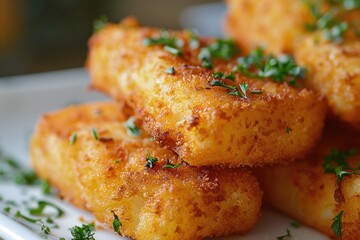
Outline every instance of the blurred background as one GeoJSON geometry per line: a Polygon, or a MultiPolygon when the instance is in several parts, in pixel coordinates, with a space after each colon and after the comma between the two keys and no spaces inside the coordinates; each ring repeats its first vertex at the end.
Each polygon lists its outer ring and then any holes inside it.
{"type": "Polygon", "coordinates": [[[217,35],[221,26],[220,20],[224,11],[223,1],[210,0],[103,0],[0,0],[0,77],[33,73],[80,67],[84,65],[87,49],[87,41],[93,31],[93,21],[102,15],[106,15],[111,22],[118,22],[123,18],[130,15],[136,16],[143,25],[177,29],[184,27],[199,28],[205,27],[209,35],[217,35]]]}

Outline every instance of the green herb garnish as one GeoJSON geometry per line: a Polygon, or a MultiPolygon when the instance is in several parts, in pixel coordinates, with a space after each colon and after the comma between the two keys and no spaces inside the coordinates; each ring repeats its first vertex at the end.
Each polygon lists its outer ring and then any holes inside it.
{"type": "MultiPolygon", "coordinates": [[[[314,18],[314,23],[307,23],[305,27],[309,31],[322,31],[324,38],[330,41],[335,43],[339,43],[343,41],[343,37],[346,31],[350,29],[350,27],[348,23],[344,21],[340,21],[339,13],[341,13],[343,9],[346,10],[351,10],[360,7],[360,1],[356,0],[333,0],[329,2],[333,5],[329,10],[325,12],[321,12],[319,4],[308,1],[305,1],[309,8],[311,13],[314,18]]],[[[355,33],[357,28],[354,28],[355,33]]]]}
{"type": "Polygon", "coordinates": [[[227,93],[230,95],[238,96],[238,97],[246,99],[247,97],[246,91],[248,90],[248,86],[247,83],[243,83],[239,84],[239,90],[237,86],[228,85],[223,82],[224,81],[213,79],[211,83],[211,86],[217,86],[222,87],[227,89],[227,93]]]}
{"type": "Polygon", "coordinates": [[[213,43],[212,43],[207,46],[200,49],[200,51],[198,55],[198,59],[202,61],[202,67],[209,69],[213,69],[213,65],[212,58],[217,58],[227,60],[231,58],[237,54],[239,50],[234,41],[230,39],[218,39],[213,43]]]}
{"type": "Polygon", "coordinates": [[[95,128],[91,128],[91,131],[93,136],[96,141],[100,140],[99,139],[98,133],[96,129],[95,128]]]}
{"type": "Polygon", "coordinates": [[[286,231],[287,233],[285,235],[279,236],[278,235],[277,240],[284,240],[292,237],[292,236],[289,230],[287,228],[286,231]]]}
{"type": "Polygon", "coordinates": [[[146,46],[160,45],[164,47],[164,50],[169,52],[173,54],[178,56],[182,56],[183,54],[181,50],[178,48],[182,47],[183,43],[182,40],[174,37],[171,37],[169,32],[167,31],[162,31],[159,37],[155,38],[145,38],[144,42],[142,43],[146,46]]]}
{"type": "Polygon", "coordinates": [[[150,155],[150,151],[148,150],[147,149],[147,154],[145,167],[152,169],[154,166],[155,162],[159,161],[158,160],[158,159],[153,157],[150,155]]]}
{"type": "Polygon", "coordinates": [[[174,67],[168,67],[167,70],[166,68],[164,72],[168,74],[173,75],[175,74],[175,70],[174,67]]]}
{"type": "Polygon", "coordinates": [[[104,28],[107,23],[108,23],[108,19],[107,16],[103,15],[101,16],[97,19],[94,20],[93,25],[93,31],[96,32],[97,32],[104,28]]]}
{"type": "Polygon", "coordinates": [[[342,221],[343,211],[341,211],[333,218],[333,222],[331,226],[335,236],[338,238],[341,236],[341,231],[342,221]]]}
{"type": "Polygon", "coordinates": [[[28,209],[30,214],[33,215],[43,215],[43,212],[46,207],[50,207],[54,208],[57,212],[56,217],[61,217],[64,213],[64,211],[60,208],[54,204],[46,201],[40,200],[42,201],[38,201],[38,206],[34,208],[30,208],[28,209]]]}
{"type": "Polygon", "coordinates": [[[297,79],[304,77],[305,69],[301,67],[296,64],[293,58],[287,55],[281,55],[278,57],[271,55],[265,55],[263,48],[257,48],[251,52],[248,56],[238,58],[238,63],[237,70],[246,76],[254,78],[258,78],[263,79],[268,78],[273,80],[279,83],[286,82],[292,85],[296,85],[297,79]]]}
{"type": "Polygon", "coordinates": [[[120,229],[120,228],[122,225],[122,224],[119,219],[119,218],[115,213],[113,210],[111,211],[114,217],[112,224],[114,230],[117,234],[122,235],[120,229]]]}
{"type": "Polygon", "coordinates": [[[216,79],[228,79],[234,81],[235,81],[235,76],[234,72],[232,72],[228,74],[226,74],[222,72],[216,72],[212,74],[212,77],[216,79]]]}
{"type": "Polygon", "coordinates": [[[72,227],[70,230],[71,233],[73,237],[72,240],[95,240],[94,235],[96,233],[92,232],[94,231],[94,225],[92,224],[82,224],[82,226],[81,227],[77,226],[72,227]]]}
{"type": "Polygon", "coordinates": [[[182,163],[178,164],[174,164],[170,163],[169,159],[167,159],[165,166],[164,164],[162,168],[165,169],[170,169],[168,168],[172,169],[175,169],[186,164],[182,163]]]}
{"type": "Polygon", "coordinates": [[[141,133],[140,127],[136,126],[135,122],[135,118],[134,117],[130,117],[126,122],[125,124],[127,131],[128,129],[128,134],[135,136],[139,136],[141,133]]]}
{"type": "Polygon", "coordinates": [[[286,133],[289,134],[293,129],[289,127],[286,127],[286,133]]]}
{"type": "Polygon", "coordinates": [[[15,218],[20,218],[28,222],[33,223],[39,223],[41,226],[41,231],[45,234],[49,234],[50,232],[50,228],[46,225],[45,225],[41,219],[37,219],[29,217],[24,215],[19,211],[18,210],[15,214],[15,218]]]}
{"type": "Polygon", "coordinates": [[[75,143],[77,138],[77,134],[75,133],[73,133],[70,138],[70,141],[71,145],[75,145],[73,144],[75,143]]]}
{"type": "Polygon", "coordinates": [[[344,151],[338,151],[337,149],[333,148],[330,154],[324,157],[323,169],[325,174],[331,173],[336,175],[338,181],[341,182],[344,176],[347,176],[353,174],[359,174],[360,164],[357,168],[353,168],[347,163],[347,159],[357,154],[357,150],[356,149],[352,149],[344,151]]]}
{"type": "Polygon", "coordinates": [[[47,195],[51,194],[52,190],[51,186],[49,182],[50,181],[44,180],[40,180],[41,187],[42,191],[45,195],[47,195]]]}
{"type": "Polygon", "coordinates": [[[295,228],[299,228],[301,225],[301,223],[297,220],[293,220],[290,224],[291,226],[295,228]]]}
{"type": "Polygon", "coordinates": [[[257,95],[261,95],[263,92],[260,90],[253,90],[249,93],[257,95]]]}

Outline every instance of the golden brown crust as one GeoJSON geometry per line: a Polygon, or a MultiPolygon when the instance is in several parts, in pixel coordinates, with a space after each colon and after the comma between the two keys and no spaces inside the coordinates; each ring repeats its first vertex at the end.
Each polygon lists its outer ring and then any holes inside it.
{"type": "Polygon", "coordinates": [[[342,239],[357,239],[360,234],[360,198],[359,200],[360,192],[359,188],[360,180],[360,175],[345,176],[341,184],[337,180],[335,174],[324,174],[324,170],[322,166],[324,156],[329,155],[333,147],[339,150],[348,150],[354,148],[358,150],[358,154],[348,160],[354,168],[360,160],[360,134],[354,132],[350,129],[344,127],[337,123],[336,125],[330,123],[325,130],[325,134],[319,146],[303,160],[297,161],[287,166],[282,166],[266,167],[256,170],[256,174],[264,191],[264,197],[266,202],[292,217],[333,237],[335,236],[331,227],[334,217],[342,210],[344,211],[342,222],[342,239]]]}
{"type": "MultiPolygon", "coordinates": [[[[360,87],[360,42],[359,38],[355,36],[354,31],[349,31],[345,34],[343,43],[335,43],[325,40],[322,33],[311,33],[305,29],[306,24],[314,22],[314,18],[311,14],[310,9],[303,0],[290,1],[286,0],[262,0],[258,1],[246,0],[227,0],[228,10],[226,21],[226,28],[229,35],[235,38],[238,43],[247,51],[251,51],[255,47],[262,45],[267,46],[267,51],[278,54],[287,52],[295,55],[295,58],[299,64],[305,66],[308,70],[307,85],[325,97],[332,111],[342,120],[360,129],[360,99],[359,95],[360,87]]],[[[349,26],[360,21],[360,10],[350,10],[339,14],[340,20],[347,22],[349,26]]],[[[317,1],[324,10],[330,7],[324,1],[317,1]]]]}
{"type": "Polygon", "coordinates": [[[292,53],[296,43],[301,38],[305,31],[305,24],[311,21],[311,15],[303,1],[299,0],[292,1],[284,0],[225,0],[228,6],[228,10],[225,21],[225,29],[228,35],[235,39],[247,53],[255,48],[261,46],[266,46],[266,50],[277,54],[287,52],[292,53]]]}
{"type": "Polygon", "coordinates": [[[306,66],[311,74],[307,82],[309,86],[325,96],[329,105],[334,113],[342,120],[360,129],[360,55],[360,41],[348,41],[340,45],[323,41],[316,41],[313,35],[303,41],[295,53],[296,58],[300,64],[306,66]]]}
{"type": "MultiPolygon", "coordinates": [[[[47,123],[38,125],[38,130],[35,136],[41,143],[46,142],[50,138],[56,138],[58,148],[51,148],[51,154],[46,155],[48,162],[41,162],[37,155],[33,155],[33,163],[40,174],[50,167],[46,166],[60,161],[64,164],[75,165],[76,177],[80,184],[81,191],[72,192],[75,186],[65,186],[71,189],[61,189],[65,194],[72,193],[75,198],[82,199],[86,202],[86,207],[93,212],[98,219],[111,227],[113,217],[112,210],[118,215],[123,225],[120,229],[122,233],[135,239],[202,239],[206,237],[229,235],[236,233],[242,234],[248,231],[259,219],[262,193],[255,178],[246,169],[225,169],[218,167],[192,167],[187,165],[174,169],[162,169],[168,159],[173,164],[183,163],[181,159],[171,150],[160,148],[154,140],[142,130],[139,137],[129,135],[124,123],[128,116],[120,112],[115,103],[98,103],[85,105],[69,108],[47,115],[46,119],[47,123]],[[148,150],[152,157],[159,158],[152,169],[145,167],[148,150]],[[77,132],[77,139],[72,146],[68,138],[73,132],[77,132]],[[56,157],[67,151],[69,159],[56,157]],[[95,128],[98,135],[98,141],[94,137],[91,128],[95,128]]],[[[39,144],[33,144],[32,151],[37,152],[44,152],[50,149],[39,148],[39,144]]],[[[54,179],[53,184],[62,183],[67,174],[63,173],[61,177],[54,179]]],[[[50,168],[55,172],[63,169],[54,169],[50,168]]],[[[75,169],[66,168],[71,172],[75,169]]]]}
{"type": "MultiPolygon", "coordinates": [[[[89,43],[90,50],[86,66],[90,72],[93,86],[119,100],[123,100],[133,107],[138,118],[143,120],[144,128],[159,142],[177,152],[181,158],[193,165],[208,165],[217,164],[253,166],[286,161],[302,155],[313,146],[321,134],[325,112],[325,106],[321,99],[311,91],[304,89],[297,89],[270,81],[247,78],[236,73],[236,83],[246,82],[250,89],[261,89],[264,93],[260,95],[249,94],[247,99],[228,95],[225,89],[218,87],[210,87],[213,72],[220,70],[224,72],[231,72],[236,64],[235,58],[228,61],[217,61],[213,71],[202,68],[197,57],[198,50],[192,50],[188,47],[190,35],[186,32],[169,32],[184,41],[184,57],[177,57],[165,51],[159,46],[146,47],[142,44],[146,37],[154,37],[160,35],[160,30],[119,25],[108,25],[105,29],[93,36],[89,43]],[[175,75],[170,75],[163,72],[170,66],[175,67],[175,75]],[[292,128],[291,134],[287,134],[286,128],[292,128]]],[[[201,39],[202,44],[212,40],[201,39]]]]}
{"type": "MultiPolygon", "coordinates": [[[[51,185],[57,188],[61,197],[81,208],[85,208],[86,204],[81,194],[82,190],[79,184],[75,173],[74,164],[71,160],[71,154],[68,146],[70,141],[71,136],[79,130],[87,126],[89,127],[98,121],[97,116],[100,111],[112,111],[115,105],[107,108],[102,107],[102,104],[95,104],[91,105],[86,105],[80,108],[76,106],[69,107],[65,110],[44,114],[38,122],[32,137],[30,147],[30,155],[33,167],[36,172],[40,177],[49,181],[51,185]]],[[[127,118],[121,115],[112,115],[108,113],[102,119],[102,121],[123,121],[127,118]]]]}

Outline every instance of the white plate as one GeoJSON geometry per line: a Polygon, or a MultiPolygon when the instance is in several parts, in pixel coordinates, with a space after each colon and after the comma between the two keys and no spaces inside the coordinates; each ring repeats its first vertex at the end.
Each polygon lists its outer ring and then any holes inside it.
{"type": "MultiPolygon", "coordinates": [[[[71,103],[78,103],[106,99],[103,95],[87,91],[88,77],[83,68],[63,71],[0,79],[0,145],[3,151],[18,159],[23,165],[29,167],[28,152],[28,139],[38,118],[44,112],[62,108],[71,103]]],[[[90,213],[80,210],[56,198],[43,195],[37,187],[25,187],[0,182],[0,195],[6,200],[12,200],[20,203],[33,197],[54,203],[65,210],[65,215],[58,220],[59,229],[52,229],[49,239],[57,239],[61,236],[71,240],[70,228],[83,222],[78,219],[84,218],[87,223],[95,219],[90,213]]],[[[304,226],[294,228],[290,226],[292,220],[280,214],[268,209],[264,209],[260,222],[251,232],[244,236],[234,236],[217,239],[228,240],[240,239],[247,240],[277,239],[275,238],[286,233],[286,229],[290,229],[293,239],[312,239],[316,240],[329,239],[326,236],[304,226]]],[[[0,237],[4,239],[28,240],[43,239],[39,234],[39,227],[26,227],[0,213],[0,237]]],[[[96,230],[95,238],[99,240],[126,239],[117,237],[111,230],[96,230]]],[[[0,203],[0,211],[1,213],[4,206],[4,199],[0,203]]]]}

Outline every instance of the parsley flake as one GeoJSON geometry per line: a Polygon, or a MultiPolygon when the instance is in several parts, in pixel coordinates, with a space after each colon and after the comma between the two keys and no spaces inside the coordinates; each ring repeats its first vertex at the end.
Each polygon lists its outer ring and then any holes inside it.
{"type": "Polygon", "coordinates": [[[341,211],[333,218],[333,222],[331,226],[335,236],[338,238],[341,236],[341,228],[342,224],[341,220],[342,222],[343,211],[341,211]]]}
{"type": "Polygon", "coordinates": [[[108,22],[108,20],[107,16],[103,15],[101,16],[97,19],[94,20],[93,25],[93,31],[96,32],[97,32],[104,28],[108,22]]]}
{"type": "Polygon", "coordinates": [[[114,217],[112,224],[114,230],[118,235],[122,235],[120,229],[120,228],[122,225],[122,224],[119,219],[118,217],[113,210],[111,211],[114,217]]]}
{"type": "Polygon", "coordinates": [[[96,141],[100,140],[99,139],[98,133],[96,129],[95,128],[91,128],[91,131],[93,136],[96,141]]]}
{"type": "Polygon", "coordinates": [[[278,235],[277,240],[283,240],[291,238],[292,236],[290,232],[290,230],[286,229],[286,232],[288,232],[284,235],[279,236],[278,235]]]}
{"type": "Polygon", "coordinates": [[[186,164],[183,163],[177,164],[174,164],[170,163],[169,159],[167,159],[165,166],[164,164],[162,168],[165,169],[175,169],[186,164]]]}
{"type": "Polygon", "coordinates": [[[44,210],[46,207],[50,207],[54,208],[57,212],[56,217],[61,217],[64,213],[64,211],[60,208],[54,204],[46,201],[40,200],[42,201],[38,201],[38,206],[34,208],[30,208],[28,209],[30,214],[33,215],[43,215],[44,210]]]}
{"type": "Polygon", "coordinates": [[[225,84],[223,81],[219,80],[213,79],[211,83],[211,86],[217,86],[222,87],[227,89],[228,95],[231,95],[238,96],[238,97],[246,99],[247,98],[246,91],[248,90],[248,86],[246,83],[242,83],[238,86],[240,86],[240,90],[235,86],[225,84]]]}
{"type": "Polygon", "coordinates": [[[158,159],[153,157],[150,155],[150,151],[148,150],[147,149],[147,154],[145,167],[152,169],[154,166],[156,161],[157,163],[158,159]]]}
{"type": "Polygon", "coordinates": [[[125,125],[129,135],[138,136],[141,134],[141,131],[139,127],[138,126],[137,127],[135,123],[135,119],[134,117],[130,117],[126,122],[125,125]]]}
{"type": "Polygon", "coordinates": [[[96,233],[92,232],[94,231],[94,225],[92,224],[82,224],[82,226],[81,227],[77,226],[74,226],[74,227],[70,229],[70,231],[73,237],[72,240],[95,240],[94,235],[96,233]]]}
{"type": "MultiPolygon", "coordinates": [[[[307,23],[305,27],[309,31],[322,31],[325,39],[335,43],[339,43],[343,41],[343,37],[346,31],[350,29],[350,27],[347,22],[339,20],[339,12],[341,12],[341,9],[350,10],[359,7],[360,3],[358,0],[342,0],[340,1],[329,1],[332,3],[332,7],[328,10],[324,12],[321,12],[319,4],[308,1],[305,1],[309,8],[312,15],[314,19],[314,23],[307,23]]],[[[356,31],[355,27],[354,29],[355,33],[356,31]]]]}
{"type": "Polygon", "coordinates": [[[248,55],[237,59],[238,63],[237,70],[246,76],[254,78],[264,79],[267,78],[271,79],[279,83],[286,82],[291,85],[295,85],[298,78],[303,78],[305,73],[305,69],[297,65],[292,57],[284,54],[277,57],[273,55],[265,55],[263,48],[257,48],[248,55]]]}
{"type": "Polygon", "coordinates": [[[175,70],[174,67],[168,67],[167,70],[166,68],[164,72],[168,74],[173,75],[175,74],[175,70]]]}
{"type": "Polygon", "coordinates": [[[227,60],[231,58],[237,54],[239,50],[238,49],[237,45],[235,43],[232,39],[217,39],[212,43],[200,49],[200,51],[198,55],[198,59],[202,61],[202,67],[209,69],[213,69],[213,63],[212,58],[215,58],[227,60]]]}
{"type": "Polygon", "coordinates": [[[286,127],[286,133],[289,134],[290,134],[290,133],[293,129],[289,127],[286,127]]]}
{"type": "Polygon", "coordinates": [[[45,195],[47,195],[51,194],[52,190],[51,186],[49,182],[50,181],[44,180],[40,180],[41,187],[42,191],[45,195]]]}
{"type": "Polygon", "coordinates": [[[353,174],[359,174],[360,164],[357,168],[353,168],[347,163],[347,159],[357,154],[357,150],[356,149],[352,149],[344,151],[338,151],[337,149],[333,148],[330,154],[325,156],[324,159],[323,165],[324,173],[326,174],[330,173],[331,174],[335,174],[337,178],[337,179],[340,183],[345,175],[346,176],[353,174]]]}
{"type": "Polygon", "coordinates": [[[301,225],[301,223],[297,220],[293,220],[290,224],[291,226],[295,228],[299,228],[301,225]]]}
{"type": "Polygon", "coordinates": [[[77,138],[77,134],[75,133],[73,133],[70,138],[70,141],[71,145],[75,145],[73,144],[75,143],[77,138]]]}
{"type": "Polygon", "coordinates": [[[160,34],[160,36],[156,38],[145,38],[144,42],[142,43],[146,46],[161,45],[165,51],[167,51],[173,54],[178,56],[182,56],[183,54],[181,50],[179,49],[183,44],[182,40],[174,37],[171,37],[169,32],[167,31],[162,31],[160,34]]]}

